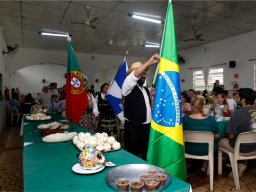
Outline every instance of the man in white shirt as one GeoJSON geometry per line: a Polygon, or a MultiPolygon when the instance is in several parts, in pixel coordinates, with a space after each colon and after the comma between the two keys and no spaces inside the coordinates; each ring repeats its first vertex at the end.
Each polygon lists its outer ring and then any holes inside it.
{"type": "Polygon", "coordinates": [[[154,54],[146,63],[143,64],[139,62],[133,63],[122,86],[122,93],[125,98],[124,101],[124,110],[125,124],[124,122],[125,131],[124,135],[125,149],[135,155],[140,156],[144,159],[146,159],[148,144],[150,125],[151,118],[150,93],[148,89],[142,85],[145,83],[146,73],[147,70],[150,66],[159,62],[159,58],[158,54],[154,54]]]}

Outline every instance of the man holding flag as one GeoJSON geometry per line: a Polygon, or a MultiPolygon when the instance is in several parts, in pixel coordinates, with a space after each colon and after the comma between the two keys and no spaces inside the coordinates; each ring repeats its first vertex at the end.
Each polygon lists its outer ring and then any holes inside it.
{"type": "Polygon", "coordinates": [[[152,65],[159,62],[159,55],[155,54],[144,64],[137,62],[132,64],[125,80],[122,87],[122,93],[124,97],[124,113],[125,121],[124,125],[125,129],[124,135],[125,149],[135,155],[140,156],[144,159],[146,159],[146,155],[148,146],[148,142],[150,126],[151,117],[150,94],[148,88],[143,86],[145,82],[146,74],[147,69],[152,65]]]}
{"type": "Polygon", "coordinates": [[[160,60],[158,73],[156,81],[156,92],[152,117],[150,135],[148,152],[147,157],[148,162],[163,168],[173,175],[185,180],[186,178],[186,166],[184,152],[184,146],[182,124],[182,116],[180,92],[180,84],[178,60],[177,54],[175,32],[173,13],[171,0],[169,2],[162,41],[162,46],[160,56],[160,60]]]}
{"type": "Polygon", "coordinates": [[[88,106],[88,98],[87,93],[84,87],[83,78],[84,80],[83,75],[80,71],[80,68],[78,64],[77,59],[74,53],[71,42],[71,38],[69,36],[68,41],[68,63],[67,67],[66,84],[66,115],[67,119],[72,121],[73,123],[78,124],[81,117],[84,113],[88,106]]]}

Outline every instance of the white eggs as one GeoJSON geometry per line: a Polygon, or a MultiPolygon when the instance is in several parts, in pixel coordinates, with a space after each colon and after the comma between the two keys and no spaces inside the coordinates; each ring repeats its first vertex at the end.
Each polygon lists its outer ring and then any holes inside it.
{"type": "Polygon", "coordinates": [[[99,151],[104,151],[104,147],[101,145],[99,145],[95,148],[99,151]]]}
{"type": "Polygon", "coordinates": [[[108,143],[112,145],[115,141],[115,139],[112,135],[111,137],[108,137],[108,143]]]}
{"type": "Polygon", "coordinates": [[[104,151],[110,151],[111,149],[111,145],[109,143],[105,143],[103,147],[104,147],[104,151]]]}
{"type": "Polygon", "coordinates": [[[83,141],[82,140],[84,139],[85,135],[83,132],[81,132],[78,134],[79,140],[83,141]]]}
{"type": "Polygon", "coordinates": [[[114,144],[113,142],[112,148],[115,150],[117,150],[121,148],[121,144],[119,142],[115,142],[114,144]]]}
{"type": "Polygon", "coordinates": [[[85,134],[85,138],[86,137],[88,138],[92,135],[88,132],[83,134],[85,134]]]}
{"type": "Polygon", "coordinates": [[[80,132],[78,135],[73,138],[73,142],[76,147],[82,151],[85,145],[89,144],[96,147],[96,149],[100,151],[104,151],[117,150],[121,148],[121,146],[119,142],[117,142],[113,136],[108,137],[107,133],[97,133],[94,135],[89,134],[91,133],[86,133],[80,132]]]}

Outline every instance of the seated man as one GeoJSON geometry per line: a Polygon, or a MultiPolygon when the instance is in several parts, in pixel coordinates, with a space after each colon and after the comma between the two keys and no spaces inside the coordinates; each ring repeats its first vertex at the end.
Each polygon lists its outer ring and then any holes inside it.
{"type": "Polygon", "coordinates": [[[53,95],[51,96],[51,100],[50,104],[47,105],[47,111],[51,113],[61,113],[62,111],[61,106],[62,102],[59,101],[58,96],[59,95],[53,95]]]}
{"type": "MultiPolygon", "coordinates": [[[[252,89],[248,88],[243,88],[238,90],[238,99],[241,103],[242,104],[242,108],[234,112],[230,119],[230,121],[227,128],[227,133],[229,134],[228,138],[225,138],[220,141],[219,145],[223,147],[224,148],[234,148],[236,141],[237,138],[240,133],[252,131],[256,131],[256,126],[255,128],[256,120],[256,106],[253,105],[256,98],[256,94],[255,93],[252,89]]],[[[240,147],[240,152],[245,153],[256,151],[256,140],[255,143],[251,144],[242,144],[240,147]]],[[[238,164],[239,173],[239,177],[241,177],[247,167],[245,162],[242,164],[238,164]]],[[[228,176],[232,177],[231,174],[228,176]]]]}
{"type": "Polygon", "coordinates": [[[21,107],[20,106],[19,95],[15,92],[14,91],[12,98],[9,102],[10,107],[12,107],[12,109],[16,109],[16,112],[19,112],[21,107]]]}

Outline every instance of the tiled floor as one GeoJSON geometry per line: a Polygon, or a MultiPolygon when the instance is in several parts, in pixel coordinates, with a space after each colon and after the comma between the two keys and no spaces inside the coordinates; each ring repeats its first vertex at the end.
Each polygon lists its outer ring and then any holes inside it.
{"type": "MultiPolygon", "coordinates": [[[[23,191],[23,186],[22,151],[23,146],[22,143],[22,139],[19,135],[19,128],[16,124],[16,126],[8,126],[1,132],[0,137],[0,191],[23,191]]],[[[194,192],[204,192],[209,191],[209,176],[201,176],[199,171],[200,169],[199,161],[195,161],[193,165],[196,165],[189,172],[187,182],[191,184],[194,192]]],[[[241,187],[240,192],[256,192],[256,161],[249,161],[249,168],[244,177],[240,178],[240,183],[241,187]]],[[[219,192],[231,192],[236,191],[233,180],[228,178],[227,176],[230,169],[224,166],[223,176],[219,176],[215,175],[214,182],[214,191],[219,192]]]]}

